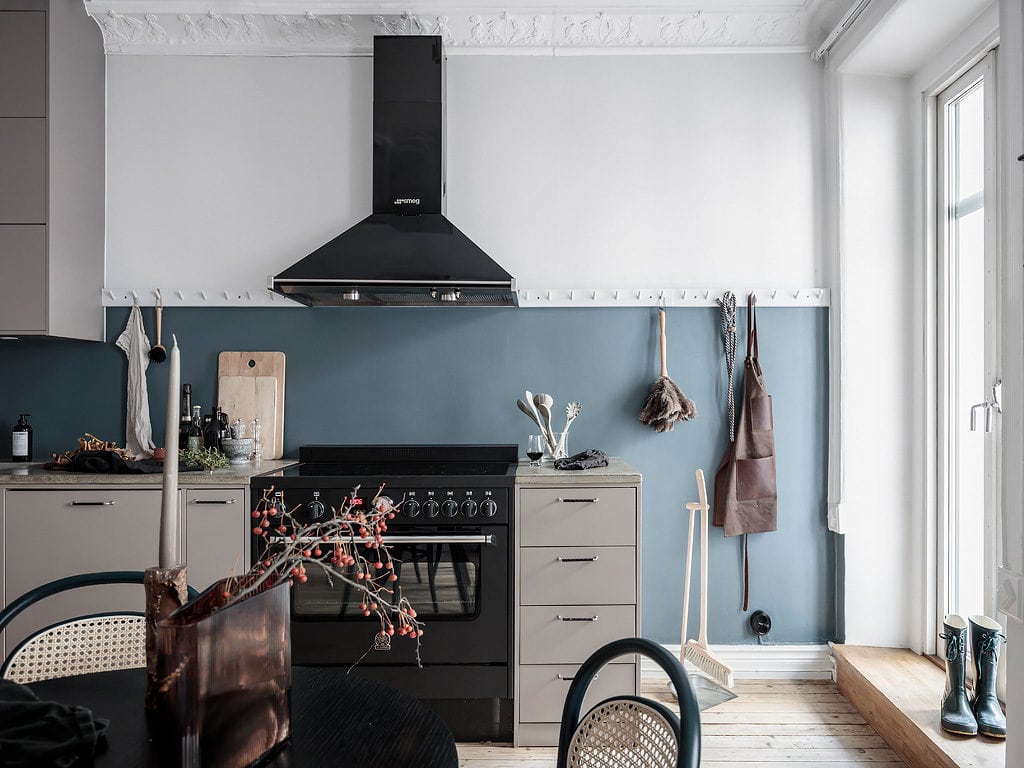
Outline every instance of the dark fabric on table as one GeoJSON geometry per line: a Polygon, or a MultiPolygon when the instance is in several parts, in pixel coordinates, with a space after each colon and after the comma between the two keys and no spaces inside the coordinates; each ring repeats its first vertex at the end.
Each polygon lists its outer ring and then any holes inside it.
{"type": "MultiPolygon", "coordinates": [[[[158,474],[163,472],[163,461],[154,459],[147,459],[135,461],[128,461],[113,451],[82,451],[72,456],[70,464],[60,465],[50,464],[46,465],[46,469],[56,469],[67,471],[85,473],[116,474],[158,474]]],[[[181,464],[178,469],[182,472],[199,471],[201,467],[181,464]]]]}
{"type": "Polygon", "coordinates": [[[108,725],[108,720],[94,718],[89,709],[77,706],[66,706],[55,702],[41,701],[29,688],[7,680],[0,680],[0,766],[7,768],[69,768],[73,766],[91,764],[93,755],[104,743],[104,733],[108,725]]]}
{"type": "Polygon", "coordinates": [[[602,451],[598,449],[588,449],[569,457],[554,460],[554,468],[560,470],[577,470],[590,469],[607,466],[608,464],[608,456],[602,451]]]}

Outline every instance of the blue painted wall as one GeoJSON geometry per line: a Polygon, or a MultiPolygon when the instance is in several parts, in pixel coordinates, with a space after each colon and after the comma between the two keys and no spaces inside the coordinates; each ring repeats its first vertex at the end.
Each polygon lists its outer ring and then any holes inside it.
{"type": "MultiPolygon", "coordinates": [[[[559,412],[568,400],[579,400],[584,408],[569,437],[572,451],[594,446],[624,458],[643,473],[643,634],[662,642],[678,642],[686,527],[685,501],[696,499],[693,469],[702,466],[710,482],[728,440],[718,311],[712,307],[668,310],[669,374],[698,405],[698,418],[661,435],[640,424],[636,416],[657,373],[657,312],[652,309],[187,309],[165,311],[164,343],[176,332],[183,350],[182,380],[193,383],[193,401],[208,410],[215,391],[217,356],[221,350],[280,350],[287,353],[285,453],[294,455],[301,444],[321,442],[517,442],[523,447],[533,425],[514,406],[524,389],[552,394],[559,412]]],[[[779,531],[750,537],[751,609],[766,609],[774,618],[774,642],[817,642],[835,637],[835,570],[833,538],[826,528],[827,309],[776,308],[759,311],[762,364],[773,400],[778,457],[779,531]]],[[[20,411],[31,412],[37,458],[73,447],[85,431],[124,443],[125,358],[112,343],[96,344],[58,340],[22,340],[0,344],[0,456],[10,455],[9,431],[20,411]]],[[[754,638],[740,609],[742,566],[740,538],[725,539],[719,529],[711,530],[710,636],[713,642],[751,642],[754,638]]],[[[149,374],[151,407],[158,443],[162,441],[167,365],[152,365],[149,374]]],[[[107,310],[108,339],[116,339],[127,319],[128,309],[107,310]]],[[[742,370],[745,321],[741,309],[739,374],[742,370]]],[[[152,309],[145,309],[146,326],[153,335],[152,309]]]]}

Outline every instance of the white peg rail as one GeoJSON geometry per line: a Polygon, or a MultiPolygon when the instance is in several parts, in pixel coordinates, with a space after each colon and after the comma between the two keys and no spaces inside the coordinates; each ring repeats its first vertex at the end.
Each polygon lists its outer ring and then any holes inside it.
{"type": "MultiPolygon", "coordinates": [[[[738,305],[743,305],[749,293],[755,292],[759,307],[829,307],[830,291],[825,288],[632,288],[609,289],[524,288],[517,291],[520,307],[639,307],[643,306],[690,307],[717,306],[717,299],[728,289],[736,294],[738,305]]],[[[164,306],[253,307],[295,307],[301,304],[270,291],[266,287],[235,289],[178,289],[161,287],[164,306]]],[[[135,289],[104,288],[102,292],[102,306],[130,306],[136,301],[142,306],[155,306],[157,299],[157,288],[135,289]]]]}
{"type": "Polygon", "coordinates": [[[783,306],[828,307],[830,302],[830,291],[825,288],[648,288],[596,289],[522,289],[517,291],[521,307],[626,307],[651,306],[684,307],[717,306],[717,299],[730,289],[736,294],[738,306],[744,304],[748,294],[755,293],[759,307],[783,306]]]}
{"type": "MultiPolygon", "coordinates": [[[[184,306],[205,307],[222,307],[226,306],[247,307],[265,307],[269,306],[290,307],[303,306],[298,303],[269,290],[265,287],[235,288],[181,289],[161,287],[164,307],[184,306]]],[[[136,302],[141,306],[155,306],[157,302],[157,288],[104,288],[101,292],[101,302],[103,307],[130,306],[136,302]]]]}

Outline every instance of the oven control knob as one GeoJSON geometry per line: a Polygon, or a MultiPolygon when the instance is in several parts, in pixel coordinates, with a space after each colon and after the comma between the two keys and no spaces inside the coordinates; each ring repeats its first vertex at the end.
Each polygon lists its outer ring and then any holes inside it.
{"type": "Polygon", "coordinates": [[[320,494],[319,490],[318,491],[313,492],[313,501],[308,504],[310,511],[312,520],[317,520],[324,516],[326,512],[324,504],[319,500],[320,494]]]}
{"type": "Polygon", "coordinates": [[[416,517],[420,514],[421,508],[420,502],[414,498],[410,498],[405,501],[403,505],[405,513],[408,517],[416,517]]]}
{"type": "Polygon", "coordinates": [[[480,510],[483,515],[487,517],[492,517],[496,515],[498,507],[495,501],[491,498],[487,498],[480,504],[480,510]]]}
{"type": "Polygon", "coordinates": [[[453,499],[449,498],[444,501],[441,506],[441,510],[446,517],[452,518],[457,516],[459,509],[459,504],[453,499]]]}
{"type": "Polygon", "coordinates": [[[473,517],[477,515],[478,509],[478,505],[476,501],[470,498],[462,502],[461,509],[464,516],[469,517],[473,517]]]}
{"type": "Polygon", "coordinates": [[[439,505],[437,501],[433,499],[428,499],[422,503],[422,509],[426,516],[432,518],[437,517],[439,510],[439,505]]]}

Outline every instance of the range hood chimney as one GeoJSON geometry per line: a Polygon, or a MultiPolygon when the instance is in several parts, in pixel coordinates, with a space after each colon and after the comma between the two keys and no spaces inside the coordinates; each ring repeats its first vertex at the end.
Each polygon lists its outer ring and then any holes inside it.
{"type": "Polygon", "coordinates": [[[513,278],[445,217],[444,106],[445,73],[442,40],[439,36],[378,36],[374,38],[373,88],[373,214],[271,279],[271,290],[310,306],[518,306],[513,278]]]}

